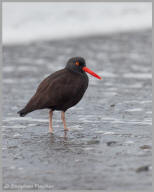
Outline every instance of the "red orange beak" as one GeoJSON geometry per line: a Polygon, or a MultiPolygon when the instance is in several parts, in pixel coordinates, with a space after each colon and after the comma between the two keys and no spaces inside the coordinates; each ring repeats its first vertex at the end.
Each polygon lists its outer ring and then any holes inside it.
{"type": "Polygon", "coordinates": [[[87,72],[93,76],[99,79],[100,79],[102,78],[88,68],[87,67],[83,67],[82,70],[85,70],[83,71],[87,72]]]}

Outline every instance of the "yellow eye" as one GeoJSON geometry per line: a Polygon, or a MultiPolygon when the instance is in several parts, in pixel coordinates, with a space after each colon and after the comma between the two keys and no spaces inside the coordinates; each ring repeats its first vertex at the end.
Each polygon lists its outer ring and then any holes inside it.
{"type": "Polygon", "coordinates": [[[79,66],[79,62],[77,60],[75,64],[78,66],[79,66]]]}

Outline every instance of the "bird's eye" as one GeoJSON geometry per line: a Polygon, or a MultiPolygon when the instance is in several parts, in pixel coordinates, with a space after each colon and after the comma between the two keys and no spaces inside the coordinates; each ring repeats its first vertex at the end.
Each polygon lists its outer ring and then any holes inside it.
{"type": "Polygon", "coordinates": [[[77,60],[75,64],[78,66],[79,66],[79,62],[77,60]]]}

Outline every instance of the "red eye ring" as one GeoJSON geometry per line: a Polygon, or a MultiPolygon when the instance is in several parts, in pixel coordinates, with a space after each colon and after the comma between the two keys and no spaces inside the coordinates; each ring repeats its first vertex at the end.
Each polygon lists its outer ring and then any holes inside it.
{"type": "Polygon", "coordinates": [[[77,60],[75,64],[78,66],[79,66],[79,62],[77,60]]]}

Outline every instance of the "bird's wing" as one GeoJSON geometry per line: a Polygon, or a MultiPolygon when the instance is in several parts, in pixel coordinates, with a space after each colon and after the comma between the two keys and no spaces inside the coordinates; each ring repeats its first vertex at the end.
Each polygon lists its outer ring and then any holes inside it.
{"type": "MultiPolygon", "coordinates": [[[[31,110],[41,109],[51,107],[51,108],[58,105],[62,105],[64,103],[68,102],[70,99],[71,98],[75,96],[78,89],[78,85],[79,87],[80,83],[72,83],[72,79],[71,77],[72,73],[65,69],[58,71],[53,74],[49,76],[41,82],[37,89],[35,94],[28,103],[27,106],[27,107],[32,109],[31,110]]],[[[76,78],[79,80],[80,82],[80,78],[76,78]]]]}
{"type": "Polygon", "coordinates": [[[63,70],[60,70],[50,75],[41,82],[36,91],[36,93],[38,93],[44,91],[52,84],[53,80],[59,76],[61,76],[59,75],[65,73],[65,69],[61,69],[63,70]]]}
{"type": "Polygon", "coordinates": [[[61,74],[48,81],[48,85],[45,90],[40,88],[41,91],[39,91],[41,100],[40,101],[40,102],[44,101],[43,103],[43,107],[49,107],[47,106],[53,107],[59,105],[63,105],[64,103],[68,103],[72,98],[76,96],[79,89],[82,85],[78,82],[82,80],[81,79],[80,77],[76,75],[76,78],[72,78],[72,73],[68,71],[63,72],[65,73],[59,73],[61,74]],[[73,81],[76,81],[74,84],[73,81]]]}

